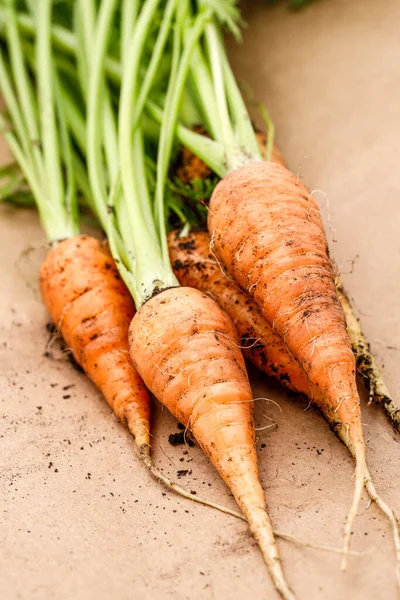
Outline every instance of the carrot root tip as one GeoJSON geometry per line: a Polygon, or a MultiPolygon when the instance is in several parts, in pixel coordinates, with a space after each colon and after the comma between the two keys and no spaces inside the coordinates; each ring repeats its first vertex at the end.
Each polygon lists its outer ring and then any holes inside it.
{"type": "Polygon", "coordinates": [[[375,502],[380,509],[387,517],[392,527],[392,532],[396,555],[396,580],[397,586],[400,592],[400,541],[399,522],[394,512],[383,500],[378,494],[371,476],[367,468],[365,471],[365,486],[370,497],[371,501],[375,502]]]}
{"type": "Polygon", "coordinates": [[[344,536],[343,551],[341,566],[341,570],[345,571],[347,567],[347,559],[349,554],[350,542],[353,524],[357,514],[359,505],[361,500],[364,487],[365,474],[367,469],[365,461],[364,448],[360,447],[356,449],[356,478],[352,504],[346,521],[344,536]]]}

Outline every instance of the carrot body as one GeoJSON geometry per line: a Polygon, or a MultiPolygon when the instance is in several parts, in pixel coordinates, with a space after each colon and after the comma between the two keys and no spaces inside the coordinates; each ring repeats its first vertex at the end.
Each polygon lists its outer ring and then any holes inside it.
{"type": "MultiPolygon", "coordinates": [[[[350,520],[354,517],[362,492],[365,469],[365,449],[361,421],[360,403],[356,385],[355,359],[347,333],[344,314],[336,292],[333,268],[329,257],[326,238],[318,206],[307,189],[294,174],[281,165],[262,161],[250,163],[230,173],[217,185],[211,198],[208,224],[212,241],[228,272],[253,298],[268,322],[283,340],[288,350],[303,369],[318,397],[323,397],[337,419],[345,425],[348,436],[354,447],[357,465],[356,488],[350,520]]],[[[346,529],[346,548],[349,544],[349,520],[346,529]]]]}
{"type": "Polygon", "coordinates": [[[237,333],[230,319],[209,296],[191,288],[178,287],[166,290],[146,302],[135,315],[130,328],[130,343],[132,360],[147,386],[178,420],[191,430],[200,445],[231,490],[260,546],[276,587],[285,598],[293,597],[284,580],[269,518],[266,510],[264,493],[259,482],[254,434],[253,415],[254,404],[237,333]]]}
{"type": "Polygon", "coordinates": [[[49,313],[75,358],[102,393],[118,418],[128,427],[140,449],[148,453],[150,424],[149,396],[143,381],[132,364],[129,353],[128,336],[129,325],[135,313],[133,301],[118,273],[113,260],[106,246],[90,236],[80,235],[61,242],[50,251],[41,268],[40,275],[41,293],[49,313]]]}
{"type": "Polygon", "coordinates": [[[192,232],[183,238],[179,237],[179,232],[174,231],[169,234],[168,242],[171,261],[175,274],[182,285],[193,287],[211,296],[231,318],[240,336],[242,350],[244,357],[266,374],[277,379],[284,385],[296,392],[310,396],[310,384],[304,372],[294,359],[289,354],[281,337],[274,332],[269,324],[261,314],[253,299],[223,273],[222,268],[210,250],[210,238],[207,232],[192,232]]]}

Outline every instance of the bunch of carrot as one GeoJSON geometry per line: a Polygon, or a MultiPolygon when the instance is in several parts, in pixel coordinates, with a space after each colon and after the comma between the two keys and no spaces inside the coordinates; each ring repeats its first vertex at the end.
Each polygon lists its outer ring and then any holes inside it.
{"type": "MultiPolygon", "coordinates": [[[[253,399],[239,339],[252,339],[243,354],[266,373],[277,375],[286,386],[311,397],[356,459],[356,483],[353,501],[346,524],[343,560],[345,566],[352,526],[364,485],[392,523],[399,563],[400,547],[397,519],[377,493],[366,465],[359,399],[356,384],[356,366],[341,300],[338,294],[319,209],[306,187],[287,169],[281,156],[274,150],[271,129],[265,151],[260,146],[228,62],[221,33],[225,27],[238,37],[240,16],[233,0],[144,0],[140,2],[109,0],[79,0],[57,4],[49,0],[30,3],[18,11],[15,0],[8,0],[0,15],[5,24],[0,57],[0,84],[11,128],[3,121],[4,134],[34,196],[51,249],[40,271],[41,292],[49,312],[75,357],[134,436],[142,458],[157,478],[176,488],[154,468],[150,456],[148,389],[189,429],[230,488],[261,549],[276,588],[285,599],[294,597],[285,579],[258,475],[253,418],[253,399]],[[187,210],[168,177],[178,141],[221,179],[209,198],[208,234],[167,235],[167,217],[172,213],[190,226],[187,210]],[[108,239],[109,248],[89,236],[79,235],[79,203],[91,209],[108,239]],[[210,137],[190,129],[193,122],[200,123],[210,137]]],[[[383,390],[378,370],[372,374],[383,390]]],[[[198,223],[205,213],[195,210],[198,223]]]]}

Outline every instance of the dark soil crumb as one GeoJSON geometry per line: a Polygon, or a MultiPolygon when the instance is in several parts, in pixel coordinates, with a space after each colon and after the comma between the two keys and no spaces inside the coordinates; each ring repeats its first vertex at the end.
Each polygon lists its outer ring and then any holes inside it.
{"type": "Polygon", "coordinates": [[[76,385],[73,383],[71,384],[70,384],[63,386],[62,390],[65,391],[66,391],[74,387],[76,385]]]}
{"type": "Polygon", "coordinates": [[[177,470],[177,477],[180,478],[187,475],[188,473],[189,475],[193,472],[192,471],[187,469],[177,470]]]}
{"type": "Polygon", "coordinates": [[[46,330],[52,335],[57,333],[57,328],[54,323],[50,322],[49,321],[46,325],[46,330]]]}
{"type": "Polygon", "coordinates": [[[175,446],[182,445],[186,443],[189,447],[193,447],[194,446],[194,442],[186,436],[185,435],[184,431],[180,431],[182,432],[171,434],[170,433],[168,440],[171,445],[175,446]]]}

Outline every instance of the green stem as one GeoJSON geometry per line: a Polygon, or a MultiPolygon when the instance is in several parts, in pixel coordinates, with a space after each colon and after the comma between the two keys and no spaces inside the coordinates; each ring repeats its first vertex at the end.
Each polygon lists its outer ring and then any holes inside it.
{"type": "Polygon", "coordinates": [[[267,141],[264,158],[268,162],[271,158],[275,135],[275,127],[273,122],[267,110],[263,104],[259,104],[258,108],[266,126],[267,132],[267,141]]]}
{"type": "Polygon", "coordinates": [[[21,107],[22,118],[24,122],[29,140],[30,150],[36,169],[41,176],[43,172],[43,166],[38,145],[39,133],[37,123],[37,108],[34,100],[34,96],[24,60],[20,36],[17,25],[16,16],[15,0],[8,0],[6,12],[6,37],[8,44],[12,73],[16,88],[19,103],[21,107]]]}
{"type": "Polygon", "coordinates": [[[47,176],[47,192],[55,206],[63,206],[64,192],[60,162],[58,141],[54,110],[53,85],[52,77],[50,28],[52,0],[41,0],[38,9],[38,17],[37,52],[36,59],[38,67],[37,71],[41,129],[41,135],[44,159],[47,176]]]}
{"type": "Polygon", "coordinates": [[[137,17],[139,9],[139,0],[122,0],[121,17],[121,50],[120,48],[121,64],[125,64],[129,48],[129,45],[132,33],[137,17]]]}
{"type": "Polygon", "coordinates": [[[141,134],[139,125],[134,133],[129,125],[133,122],[134,111],[138,90],[138,76],[140,63],[144,47],[159,0],[146,0],[139,16],[131,41],[124,68],[121,88],[118,124],[119,138],[119,151],[122,187],[132,232],[132,243],[136,260],[135,267],[136,291],[132,290],[137,308],[141,305],[156,292],[178,284],[168,260],[163,260],[163,256],[155,234],[153,222],[150,231],[146,220],[144,206],[141,201],[137,178],[132,166],[135,162],[135,156],[141,147],[136,143],[132,145],[132,135],[137,143],[137,136],[141,134]]]}
{"type": "Polygon", "coordinates": [[[144,80],[141,86],[141,90],[136,103],[135,108],[132,125],[133,130],[135,129],[142,115],[144,107],[149,95],[152,86],[156,77],[162,55],[171,25],[172,17],[177,5],[178,0],[168,0],[167,4],[155,45],[152,54],[149,66],[146,72],[144,80]]]}
{"type": "Polygon", "coordinates": [[[222,40],[219,38],[219,48],[220,50],[227,93],[233,119],[235,124],[235,128],[239,142],[240,150],[249,157],[250,160],[259,160],[262,158],[261,153],[250,117],[237,83],[230,66],[222,40]]]}
{"type": "Polygon", "coordinates": [[[164,189],[171,155],[179,108],[191,61],[193,51],[206,27],[211,15],[210,11],[207,10],[197,16],[185,42],[179,65],[175,62],[179,59],[181,32],[176,29],[174,33],[174,46],[170,78],[165,105],[163,120],[161,126],[157,164],[156,203],[159,231],[164,261],[170,260],[166,235],[166,227],[164,215],[164,189]]]}
{"type": "MultiPolygon", "coordinates": [[[[182,125],[178,124],[177,131],[177,136],[181,143],[185,145],[205,162],[217,174],[222,178],[228,171],[227,164],[221,145],[198,134],[196,134],[182,125]]],[[[52,29],[52,38],[53,42],[61,52],[65,52],[68,55],[73,56],[78,54],[78,46],[76,36],[61,26],[54,25],[52,29]]],[[[118,85],[121,83],[121,64],[109,57],[105,57],[105,70],[110,81],[118,85]]],[[[29,16],[23,14],[19,14],[17,20],[19,26],[24,33],[34,38],[36,32],[32,20],[29,16]]],[[[147,101],[146,108],[156,122],[160,123],[162,111],[153,103],[147,101]]],[[[211,88],[209,83],[206,89],[202,84],[202,76],[198,81],[197,87],[204,90],[205,103],[207,101],[205,90],[211,88]]],[[[213,118],[214,126],[210,131],[218,140],[219,138],[214,134],[219,127],[216,118],[213,118]]],[[[80,136],[77,127],[75,133],[75,137],[80,136]]],[[[206,73],[200,66],[200,73],[206,73]]],[[[136,108],[141,106],[138,101],[136,108]]],[[[193,74],[197,73],[193,68],[193,74]]],[[[208,113],[206,107],[204,112],[208,113]]],[[[216,114],[213,110],[209,112],[216,114]]]]}
{"type": "MultiPolygon", "coordinates": [[[[188,128],[178,123],[176,130],[176,135],[179,141],[203,161],[221,178],[225,176],[227,172],[227,167],[224,149],[222,145],[215,141],[203,135],[194,132],[188,128]]],[[[157,123],[161,124],[163,119],[163,110],[153,102],[149,100],[146,106],[148,112],[157,123]]]]}
{"type": "MultiPolygon", "coordinates": [[[[98,217],[105,231],[107,231],[108,224],[107,205],[107,192],[103,164],[102,141],[102,121],[104,101],[102,93],[105,84],[104,79],[104,64],[110,33],[110,28],[117,5],[117,0],[103,0],[99,13],[95,36],[92,46],[92,58],[88,85],[87,112],[87,155],[89,179],[92,191],[94,203],[98,217]]],[[[87,29],[86,33],[92,40],[92,32],[87,29]]]]}
{"type": "Polygon", "coordinates": [[[73,235],[78,231],[72,204],[70,207],[63,194],[63,186],[58,179],[61,175],[57,146],[58,142],[54,109],[52,82],[50,39],[51,0],[43,0],[38,8],[38,35],[36,50],[39,62],[35,93],[28,69],[21,51],[22,45],[15,24],[15,2],[8,4],[7,14],[14,15],[8,24],[11,28],[5,42],[15,84],[15,90],[11,80],[10,69],[6,62],[6,53],[1,54],[0,66],[2,91],[14,131],[8,130],[4,119],[0,117],[0,124],[5,130],[4,136],[30,187],[39,210],[42,225],[50,241],[56,241],[73,235]],[[40,116],[33,98],[37,94],[40,106],[40,116]],[[34,145],[31,138],[34,133],[35,137],[34,145]]]}
{"type": "MultiPolygon", "coordinates": [[[[132,139],[133,131],[130,125],[134,122],[135,108],[135,99],[137,94],[139,65],[144,46],[154,13],[160,0],[146,0],[139,17],[130,43],[123,74],[123,82],[121,87],[118,122],[119,136],[119,150],[121,175],[124,192],[127,196],[128,211],[132,211],[129,218],[131,222],[139,218],[139,222],[143,223],[143,214],[136,202],[131,202],[129,198],[137,198],[138,194],[135,175],[131,167],[134,161],[132,139]]],[[[149,234],[155,234],[154,222],[151,221],[149,234]]]]}
{"type": "Polygon", "coordinates": [[[147,181],[147,177],[145,159],[144,142],[142,129],[140,128],[134,133],[133,148],[133,162],[132,169],[134,170],[136,179],[138,196],[141,200],[142,210],[146,225],[153,235],[155,235],[153,209],[150,197],[147,181]]]}
{"type": "Polygon", "coordinates": [[[29,139],[29,135],[23,120],[21,109],[11,83],[11,76],[7,67],[6,64],[2,48],[0,46],[0,89],[15,132],[21,141],[21,145],[25,153],[32,161],[32,145],[29,139]]]}
{"type": "Polygon", "coordinates": [[[205,60],[202,48],[199,46],[194,49],[193,55],[191,73],[191,79],[193,83],[197,98],[200,104],[204,118],[206,122],[206,129],[215,139],[221,142],[223,138],[222,129],[214,96],[214,91],[209,70],[205,60]]]}
{"type": "Polygon", "coordinates": [[[222,139],[220,140],[224,145],[227,162],[229,168],[233,168],[235,164],[235,156],[237,153],[236,146],[236,142],[230,118],[224,83],[222,62],[220,54],[219,35],[215,23],[209,23],[206,28],[206,38],[213,81],[216,103],[221,127],[222,139]]]}
{"type": "Polygon", "coordinates": [[[53,69],[54,77],[56,105],[60,130],[60,152],[62,156],[65,167],[66,175],[65,205],[71,224],[71,228],[74,234],[79,233],[79,217],[76,190],[76,181],[73,157],[73,153],[70,136],[68,128],[68,123],[65,112],[65,107],[62,94],[62,90],[57,71],[53,69]]]}
{"type": "MultiPolygon", "coordinates": [[[[76,56],[79,51],[79,45],[76,35],[60,25],[53,25],[51,30],[53,44],[62,52],[70,56],[76,56]]],[[[25,13],[18,13],[16,18],[18,27],[22,33],[34,39],[37,33],[35,20],[30,16],[25,13]]],[[[121,65],[114,58],[106,57],[105,66],[108,76],[113,83],[120,84],[121,80],[121,65]]],[[[0,13],[3,23],[7,23],[7,18],[6,9],[0,7],[0,13]]],[[[4,32],[0,29],[0,35],[4,36],[4,32]]]]}

